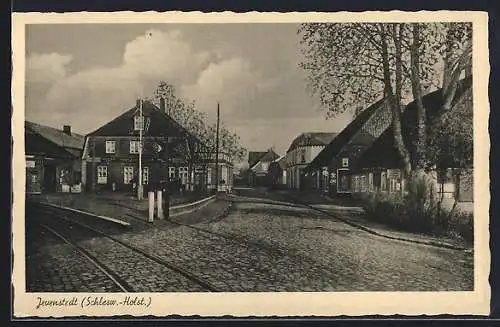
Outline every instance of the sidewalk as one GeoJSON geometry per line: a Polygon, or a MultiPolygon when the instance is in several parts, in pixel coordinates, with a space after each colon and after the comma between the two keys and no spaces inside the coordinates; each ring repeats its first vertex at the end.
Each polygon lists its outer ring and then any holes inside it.
{"type": "Polygon", "coordinates": [[[424,244],[428,244],[442,247],[462,249],[472,249],[473,245],[458,239],[443,236],[437,237],[425,234],[418,234],[399,230],[371,220],[364,212],[359,201],[348,198],[332,198],[327,195],[314,192],[301,192],[285,190],[280,190],[254,189],[250,191],[242,190],[244,194],[259,198],[271,199],[275,201],[292,202],[292,203],[305,205],[322,211],[368,232],[388,238],[424,244]]]}
{"type": "MultiPolygon", "coordinates": [[[[36,202],[44,202],[56,205],[84,211],[96,215],[100,215],[118,219],[136,226],[140,222],[146,222],[148,214],[148,199],[138,200],[130,194],[116,193],[96,193],[98,194],[88,193],[72,194],[66,193],[49,194],[33,196],[29,196],[29,199],[36,202]]],[[[200,196],[196,196],[192,194],[185,193],[184,195],[175,195],[170,197],[170,205],[172,206],[190,203],[200,199],[200,196]]],[[[191,220],[195,220],[196,211],[188,214],[191,220]]],[[[205,206],[208,207],[214,206],[218,208],[218,205],[212,205],[219,201],[216,201],[205,206]]],[[[184,214],[176,219],[184,218],[184,214]]],[[[207,213],[205,209],[204,213],[207,213]]]]}

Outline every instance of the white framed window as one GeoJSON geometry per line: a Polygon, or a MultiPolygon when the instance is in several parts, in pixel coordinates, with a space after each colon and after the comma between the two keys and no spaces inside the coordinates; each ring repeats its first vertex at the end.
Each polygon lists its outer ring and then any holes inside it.
{"type": "Polygon", "coordinates": [[[188,167],[179,167],[179,178],[181,179],[181,183],[185,185],[188,181],[188,167]]]}
{"type": "Polygon", "coordinates": [[[105,145],[106,149],[106,153],[115,153],[116,151],[116,143],[115,141],[107,140],[105,145]]]}
{"type": "Polygon", "coordinates": [[[134,171],[134,167],[130,166],[125,166],[123,171],[124,183],[125,184],[129,184],[132,182],[133,178],[134,171]]]}
{"type": "Polygon", "coordinates": [[[144,126],[144,117],[139,115],[135,115],[137,116],[134,116],[134,130],[138,131],[139,130],[143,130],[144,126]]]}
{"type": "Polygon", "coordinates": [[[343,168],[347,168],[349,165],[349,158],[345,157],[343,158],[342,159],[342,166],[343,168]]]}
{"type": "Polygon", "coordinates": [[[268,169],[268,163],[266,162],[262,162],[261,164],[261,168],[263,171],[267,171],[268,169]]]}
{"type": "Polygon", "coordinates": [[[169,178],[175,178],[176,174],[176,167],[169,167],[169,171],[168,169],[169,173],[168,174],[169,178]]]}
{"type": "Polygon", "coordinates": [[[374,185],[373,174],[371,171],[368,175],[368,191],[371,192],[374,190],[374,185]]]}
{"type": "Polygon", "coordinates": [[[132,154],[136,154],[139,153],[140,147],[140,142],[136,140],[131,140],[130,143],[130,151],[128,151],[132,154]]]}
{"type": "Polygon", "coordinates": [[[387,176],[385,171],[383,172],[381,172],[381,180],[380,187],[382,191],[387,191],[387,176]]]}
{"type": "Polygon", "coordinates": [[[98,166],[97,169],[97,183],[100,184],[107,184],[108,175],[108,171],[107,166],[98,166]]]}
{"type": "Polygon", "coordinates": [[[210,185],[212,182],[212,168],[208,168],[207,171],[207,183],[210,185]]]}
{"type": "Polygon", "coordinates": [[[143,171],[142,176],[142,184],[148,184],[149,182],[149,167],[143,167],[142,170],[143,171]]]}

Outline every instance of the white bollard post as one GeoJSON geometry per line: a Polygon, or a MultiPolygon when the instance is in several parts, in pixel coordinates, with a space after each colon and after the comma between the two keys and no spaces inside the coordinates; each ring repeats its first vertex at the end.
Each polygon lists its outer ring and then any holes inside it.
{"type": "Polygon", "coordinates": [[[154,192],[148,192],[149,208],[148,222],[153,222],[154,216],[154,211],[155,205],[154,192]]]}
{"type": "Polygon", "coordinates": [[[157,192],[157,210],[158,219],[164,219],[163,209],[162,196],[162,192],[163,191],[159,190],[157,192]]]}

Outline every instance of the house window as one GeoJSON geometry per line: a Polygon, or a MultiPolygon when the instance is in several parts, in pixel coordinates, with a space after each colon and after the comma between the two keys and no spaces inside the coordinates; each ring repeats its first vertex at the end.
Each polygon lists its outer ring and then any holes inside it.
{"type": "Polygon", "coordinates": [[[97,169],[97,183],[100,184],[107,184],[108,174],[107,166],[98,166],[97,169]]]}
{"type": "Polygon", "coordinates": [[[302,163],[306,163],[306,149],[298,149],[297,152],[297,162],[302,163]]]}
{"type": "Polygon", "coordinates": [[[371,171],[368,176],[368,191],[371,192],[375,189],[374,188],[373,173],[371,171]]]}
{"type": "Polygon", "coordinates": [[[149,167],[143,167],[142,170],[143,171],[142,178],[142,184],[148,184],[149,182],[149,167]]]}
{"type": "Polygon", "coordinates": [[[267,162],[263,162],[261,165],[261,167],[263,171],[267,171],[268,169],[268,164],[267,162]]]}
{"type": "Polygon", "coordinates": [[[131,154],[135,154],[139,153],[140,148],[139,145],[140,142],[138,141],[130,141],[130,152],[131,154]]]}
{"type": "Polygon", "coordinates": [[[116,151],[116,142],[114,141],[106,141],[106,153],[115,153],[116,151]]]}
{"type": "Polygon", "coordinates": [[[386,172],[382,172],[381,175],[381,181],[380,185],[381,185],[380,187],[382,191],[387,191],[387,177],[386,172]]]}
{"type": "Polygon", "coordinates": [[[144,117],[139,115],[135,115],[137,116],[134,116],[134,130],[142,130],[143,128],[144,117]]]}
{"type": "Polygon", "coordinates": [[[169,167],[169,171],[168,175],[170,179],[172,179],[176,177],[176,168],[174,167],[169,167]]]}
{"type": "Polygon", "coordinates": [[[209,168],[207,170],[208,179],[207,177],[207,184],[209,184],[209,186],[212,182],[212,170],[213,169],[209,168]]]}
{"type": "Polygon", "coordinates": [[[125,166],[123,172],[124,180],[124,184],[129,184],[131,183],[133,179],[134,169],[132,166],[125,166]]]}
{"type": "Polygon", "coordinates": [[[366,175],[362,175],[361,178],[361,192],[366,192],[367,190],[367,179],[366,175]]]}
{"type": "Polygon", "coordinates": [[[181,179],[181,183],[184,185],[187,184],[188,178],[188,168],[186,167],[179,167],[179,178],[181,179]]]}
{"type": "Polygon", "coordinates": [[[349,158],[342,158],[342,166],[343,168],[347,168],[349,165],[349,158]]]}

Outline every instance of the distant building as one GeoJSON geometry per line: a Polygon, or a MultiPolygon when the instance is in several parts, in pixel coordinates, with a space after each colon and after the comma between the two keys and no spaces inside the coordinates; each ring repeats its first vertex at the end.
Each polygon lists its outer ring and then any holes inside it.
{"type": "Polygon", "coordinates": [[[287,167],[286,156],[283,156],[270,163],[268,174],[268,178],[271,187],[277,188],[286,187],[287,179],[287,167]]]}
{"type": "Polygon", "coordinates": [[[65,125],[62,130],[26,121],[25,124],[25,148],[26,170],[26,193],[31,194],[58,192],[80,192],[81,188],[81,157],[84,141],[84,137],[71,131],[71,126],[65,125]]]}
{"type": "Polygon", "coordinates": [[[287,170],[286,168],[287,187],[290,189],[299,189],[307,187],[307,181],[304,174],[304,169],[320,152],[338,133],[312,132],[307,133],[302,133],[293,140],[286,153],[287,170]]]}
{"type": "Polygon", "coordinates": [[[332,139],[310,163],[304,170],[308,177],[309,186],[313,189],[332,194],[350,194],[352,191],[350,174],[353,167],[362,153],[371,146],[377,137],[389,126],[391,119],[391,112],[386,100],[383,99],[373,104],[364,110],[353,119],[336,137],[332,139]]]}
{"type": "Polygon", "coordinates": [[[249,165],[248,172],[248,184],[251,186],[266,186],[269,184],[267,178],[270,164],[280,156],[271,149],[261,152],[257,152],[253,151],[249,152],[248,165],[249,165]]]}
{"type": "MultiPolygon", "coordinates": [[[[142,149],[142,182],[146,189],[153,188],[160,183],[168,183],[172,185],[178,185],[180,190],[203,191],[214,189],[216,184],[214,167],[215,153],[207,148],[197,137],[193,135],[168,115],[163,98],[160,102],[160,109],[148,101],[144,101],[142,107],[142,118],[139,111],[140,102],[130,109],[85,137],[82,167],[82,179],[85,189],[89,191],[119,191],[124,192],[133,191],[138,182],[140,145],[139,138],[139,131],[143,126],[142,149]]],[[[233,164],[226,154],[219,154],[220,180],[224,180],[225,184],[232,183],[231,171],[233,164]]]]}

